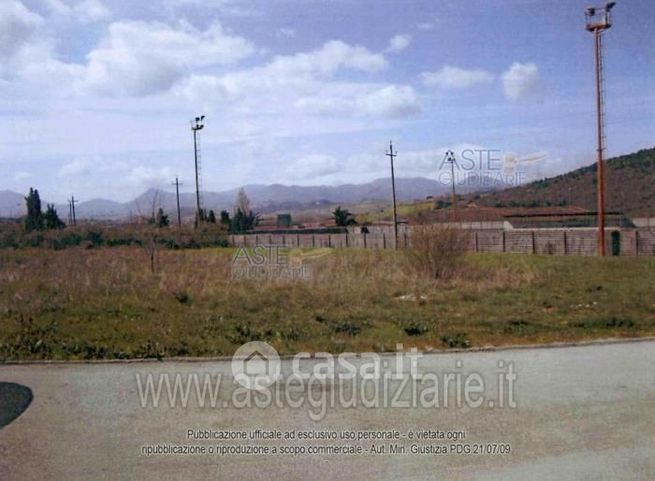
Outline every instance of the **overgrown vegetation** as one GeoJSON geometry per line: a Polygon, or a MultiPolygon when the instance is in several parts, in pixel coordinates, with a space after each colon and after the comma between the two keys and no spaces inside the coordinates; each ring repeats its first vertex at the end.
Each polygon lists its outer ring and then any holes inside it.
{"type": "Polygon", "coordinates": [[[29,192],[25,199],[27,210],[27,214],[23,223],[25,230],[29,232],[37,230],[50,229],[60,229],[65,227],[65,223],[59,218],[56,210],[54,204],[47,204],[46,209],[46,213],[42,212],[42,206],[38,190],[30,188],[29,192]]]}
{"type": "Polygon", "coordinates": [[[250,206],[250,201],[244,189],[242,187],[238,193],[232,218],[229,213],[225,210],[221,212],[221,224],[225,226],[231,234],[241,234],[253,229],[259,223],[261,218],[260,214],[253,212],[250,206]]]}
{"type": "Polygon", "coordinates": [[[332,213],[333,218],[336,226],[341,227],[348,227],[346,226],[357,224],[357,223],[352,213],[346,209],[341,208],[339,205],[332,213]]]}
{"type": "Polygon", "coordinates": [[[467,249],[467,244],[469,240],[468,233],[461,230],[434,224],[418,225],[413,228],[410,240],[411,248],[404,252],[411,266],[419,272],[423,272],[432,278],[443,278],[452,275],[460,264],[467,249]]]}
{"type": "Polygon", "coordinates": [[[141,246],[154,244],[156,248],[175,249],[181,249],[209,247],[224,247],[228,246],[227,231],[222,226],[215,224],[203,224],[197,229],[187,226],[171,228],[160,228],[159,224],[141,223],[128,223],[117,225],[108,225],[90,222],[74,226],[70,226],[64,229],[30,231],[25,229],[18,223],[5,223],[0,226],[0,249],[34,248],[38,247],[57,250],[79,247],[89,249],[101,247],[134,246],[141,246]]]}
{"type": "Polygon", "coordinates": [[[358,250],[291,251],[290,258],[308,267],[308,279],[238,280],[229,278],[234,250],[222,248],[187,250],[160,249],[154,271],[150,269],[147,251],[137,245],[107,248],[106,232],[99,231],[94,248],[0,250],[0,360],[23,359],[92,359],[231,355],[240,344],[254,339],[269,342],[282,354],[303,351],[393,351],[397,343],[424,349],[466,349],[487,345],[535,343],[655,334],[655,258],[599,258],[504,255],[463,255],[449,270],[449,275],[436,278],[414,269],[402,252],[358,250]]]}

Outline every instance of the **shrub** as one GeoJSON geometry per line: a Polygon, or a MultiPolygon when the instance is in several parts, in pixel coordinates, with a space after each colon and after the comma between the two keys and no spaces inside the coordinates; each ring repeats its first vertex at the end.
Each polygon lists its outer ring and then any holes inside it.
{"type": "Polygon", "coordinates": [[[428,332],[430,328],[423,324],[412,321],[403,327],[404,332],[409,336],[420,336],[428,332]]]}
{"type": "Polygon", "coordinates": [[[347,321],[343,321],[338,323],[334,326],[334,331],[337,333],[344,333],[350,336],[355,336],[359,334],[362,330],[361,326],[352,323],[347,321]]]}
{"type": "Polygon", "coordinates": [[[191,298],[187,291],[178,291],[174,293],[174,295],[175,299],[181,304],[190,304],[191,302],[191,298]]]}
{"type": "Polygon", "coordinates": [[[55,340],[58,335],[58,328],[57,324],[53,322],[45,324],[36,322],[30,317],[26,319],[22,314],[15,321],[18,329],[12,338],[10,338],[8,343],[0,345],[0,361],[11,358],[18,359],[48,359],[52,357],[53,351],[56,344],[55,340]]]}
{"type": "Polygon", "coordinates": [[[600,318],[590,319],[574,323],[575,327],[586,329],[618,329],[622,328],[629,329],[633,329],[637,327],[637,324],[632,319],[626,318],[609,317],[607,318],[600,318]]]}
{"type": "Polygon", "coordinates": [[[461,230],[432,224],[416,226],[412,228],[410,240],[410,248],[404,252],[410,264],[415,270],[424,273],[433,278],[444,278],[450,276],[460,264],[467,247],[468,237],[467,233],[461,230]]]}
{"type": "Polygon", "coordinates": [[[152,358],[160,360],[165,356],[165,354],[159,342],[150,339],[143,343],[134,351],[134,356],[138,358],[152,358]]]}
{"type": "Polygon", "coordinates": [[[450,348],[470,348],[471,344],[467,337],[467,333],[456,333],[452,334],[448,334],[441,336],[441,340],[444,345],[450,348]]]}

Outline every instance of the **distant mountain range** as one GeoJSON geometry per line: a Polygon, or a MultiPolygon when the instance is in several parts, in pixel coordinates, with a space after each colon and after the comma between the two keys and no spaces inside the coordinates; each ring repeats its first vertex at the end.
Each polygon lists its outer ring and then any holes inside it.
{"type": "MultiPolygon", "coordinates": [[[[558,176],[494,192],[476,196],[475,203],[479,205],[505,207],[577,206],[592,211],[597,211],[597,186],[596,163],[558,176]]],[[[606,189],[606,210],[623,212],[631,216],[651,216],[655,214],[655,147],[616,157],[608,160],[605,179],[606,189]]]]}
{"type": "MultiPolygon", "coordinates": [[[[466,185],[457,186],[457,192],[481,206],[516,207],[573,206],[596,211],[596,165],[593,164],[561,175],[518,186],[511,186],[491,177],[467,178],[466,185]]],[[[369,202],[389,202],[391,195],[391,183],[389,178],[383,178],[362,184],[346,184],[334,186],[304,186],[275,184],[271,185],[254,184],[244,186],[254,210],[261,213],[311,211],[338,204],[347,205],[369,202]]],[[[633,215],[655,215],[655,147],[608,159],[606,179],[606,209],[633,215]]],[[[78,203],[76,209],[77,217],[91,219],[121,219],[133,216],[147,216],[160,207],[170,214],[176,213],[175,193],[156,189],[150,189],[136,198],[125,202],[102,199],[94,199],[78,203]]],[[[446,195],[450,192],[450,187],[434,180],[418,177],[396,179],[397,200],[405,202],[446,195]]],[[[25,213],[24,194],[6,190],[0,192],[0,217],[16,217],[25,213]]],[[[238,188],[226,191],[203,193],[203,204],[208,209],[214,209],[216,213],[223,209],[231,210],[237,196],[238,188]]],[[[181,210],[184,217],[193,217],[195,210],[195,193],[180,193],[181,210]]],[[[56,205],[61,218],[67,218],[68,205],[56,205]]],[[[47,203],[47,194],[41,191],[43,204],[47,203]]]]}
{"type": "Polygon", "coordinates": [[[20,215],[24,215],[26,209],[24,195],[8,190],[0,191],[0,217],[15,217],[20,215]]]}
{"type": "MultiPolygon", "coordinates": [[[[323,206],[342,204],[352,204],[370,201],[389,201],[391,197],[391,178],[382,178],[363,184],[346,184],[334,186],[306,186],[274,184],[270,185],[257,184],[245,185],[244,188],[255,211],[262,213],[281,211],[297,212],[323,206]]],[[[120,219],[132,216],[148,215],[160,207],[172,215],[176,210],[176,193],[157,189],[150,189],[134,199],[123,203],[101,198],[81,202],[76,205],[76,214],[78,219],[120,219]]],[[[396,194],[399,201],[423,200],[428,196],[440,196],[449,192],[449,186],[426,178],[396,178],[396,194]]],[[[204,207],[218,212],[224,209],[231,211],[239,188],[220,192],[204,192],[202,196],[204,207]]],[[[0,217],[24,215],[25,207],[24,194],[5,190],[0,192],[0,217]]],[[[507,188],[507,185],[495,179],[482,177],[475,182],[468,178],[467,185],[458,186],[458,191],[464,193],[507,188]]],[[[184,217],[193,217],[195,210],[195,193],[180,193],[181,212],[184,217]]],[[[56,205],[61,218],[66,218],[68,211],[68,204],[56,205]]],[[[41,192],[44,207],[47,200],[47,194],[41,192]]]]}

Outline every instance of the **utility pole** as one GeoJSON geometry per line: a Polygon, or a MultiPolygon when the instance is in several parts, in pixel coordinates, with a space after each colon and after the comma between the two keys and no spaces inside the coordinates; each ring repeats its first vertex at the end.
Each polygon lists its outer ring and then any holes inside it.
{"type": "Polygon", "coordinates": [[[390,158],[391,170],[392,193],[393,205],[393,217],[394,239],[394,249],[397,249],[398,239],[397,207],[396,200],[395,182],[394,165],[394,159],[397,155],[397,153],[394,153],[392,142],[390,140],[389,149],[385,155],[390,158]]]}
{"type": "Polygon", "coordinates": [[[203,115],[194,119],[191,124],[191,129],[193,133],[194,149],[195,176],[196,190],[196,228],[202,220],[202,212],[200,194],[200,186],[199,163],[199,157],[197,137],[198,132],[204,128],[204,124],[203,123],[205,116],[203,115]]]}
{"type": "Polygon", "coordinates": [[[446,161],[450,163],[451,167],[451,186],[452,188],[451,199],[453,211],[453,220],[457,220],[457,201],[456,197],[455,176],[454,166],[456,162],[455,154],[452,151],[448,150],[445,154],[446,161]]]}
{"type": "Polygon", "coordinates": [[[605,192],[604,163],[605,136],[604,131],[604,104],[602,36],[605,30],[611,28],[611,11],[616,2],[609,2],[603,8],[589,7],[585,10],[586,24],[586,30],[594,34],[595,56],[596,85],[597,135],[597,215],[598,237],[598,256],[606,256],[605,235],[605,192]]]}
{"type": "Polygon", "coordinates": [[[71,200],[70,201],[69,200],[71,221],[73,225],[76,225],[76,219],[75,204],[79,201],[75,200],[74,196],[71,196],[71,200]]]}
{"type": "Polygon", "coordinates": [[[179,227],[181,227],[181,217],[180,204],[179,189],[179,185],[183,185],[178,181],[178,177],[176,175],[175,181],[171,184],[176,186],[176,191],[177,210],[178,226],[179,227]]]}

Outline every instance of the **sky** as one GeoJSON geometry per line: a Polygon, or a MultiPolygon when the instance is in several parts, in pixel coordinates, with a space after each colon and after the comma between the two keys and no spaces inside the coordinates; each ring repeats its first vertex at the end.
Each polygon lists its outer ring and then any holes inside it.
{"type": "MultiPolygon", "coordinates": [[[[445,150],[475,158],[477,170],[490,155],[519,160],[525,181],[567,171],[595,161],[594,62],[592,36],[584,28],[586,1],[486,0],[446,1],[424,0],[0,0],[0,188],[23,192],[33,185],[47,200],[61,202],[72,195],[81,200],[102,197],[126,202],[150,187],[170,189],[177,174],[185,191],[193,190],[193,140],[189,121],[199,114],[207,116],[200,137],[203,190],[219,191],[255,183],[312,185],[358,183],[389,176],[388,143],[394,140],[396,176],[440,178],[445,150]]],[[[613,25],[604,38],[608,157],[655,146],[655,6],[649,0],[619,0],[613,11],[613,25]]]]}

